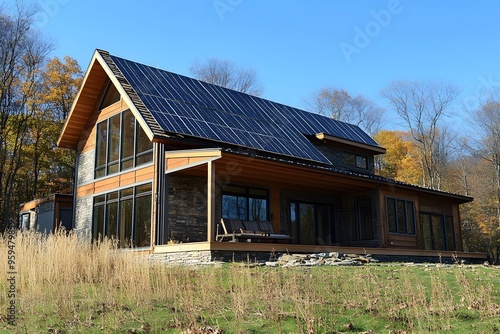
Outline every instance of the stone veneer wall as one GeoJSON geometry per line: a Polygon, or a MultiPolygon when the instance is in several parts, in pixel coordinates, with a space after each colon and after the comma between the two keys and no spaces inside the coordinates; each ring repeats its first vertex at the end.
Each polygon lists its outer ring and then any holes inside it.
{"type": "Polygon", "coordinates": [[[93,202],[93,198],[89,196],[89,197],[80,198],[76,200],[75,217],[75,223],[74,228],[79,238],[91,240],[92,236],[92,220],[93,202]]]}
{"type": "MultiPolygon", "coordinates": [[[[79,198],[76,199],[75,208],[75,215],[74,228],[79,238],[91,240],[92,236],[92,222],[93,200],[92,195],[87,197],[79,198]]],[[[78,153],[77,187],[94,180],[94,168],[95,150],[90,150],[82,153],[78,153]]]]}
{"type": "MultiPolygon", "coordinates": [[[[181,242],[194,242],[207,240],[207,182],[206,178],[170,174],[168,177],[169,192],[168,197],[168,238],[174,241],[181,242]]],[[[220,219],[220,187],[216,187],[216,221],[220,219]]]]}
{"type": "Polygon", "coordinates": [[[90,150],[85,152],[78,154],[78,169],[77,173],[78,177],[77,182],[77,187],[85,183],[93,181],[94,177],[94,168],[95,150],[90,150]]]}

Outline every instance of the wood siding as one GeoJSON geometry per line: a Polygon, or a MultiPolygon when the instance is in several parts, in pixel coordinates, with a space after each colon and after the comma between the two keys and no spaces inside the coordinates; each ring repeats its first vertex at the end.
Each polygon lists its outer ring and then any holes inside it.
{"type": "Polygon", "coordinates": [[[131,186],[135,184],[153,180],[154,174],[154,165],[149,165],[149,166],[141,168],[128,172],[113,176],[110,176],[103,179],[99,179],[92,183],[87,184],[77,188],[77,198],[94,195],[94,194],[103,193],[107,192],[112,191],[117,188],[131,186]]]}

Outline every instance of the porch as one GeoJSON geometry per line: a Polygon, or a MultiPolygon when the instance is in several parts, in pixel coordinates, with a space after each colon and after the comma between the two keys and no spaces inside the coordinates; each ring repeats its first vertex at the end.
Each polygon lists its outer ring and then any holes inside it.
{"type": "Polygon", "coordinates": [[[253,151],[237,154],[216,149],[193,149],[195,150],[165,151],[165,170],[164,179],[160,180],[163,198],[159,197],[156,201],[163,201],[158,210],[154,245],[161,246],[171,243],[214,242],[219,232],[221,218],[266,222],[272,224],[273,233],[290,236],[288,245],[313,247],[318,246],[338,246],[381,247],[382,231],[380,224],[380,216],[378,190],[373,183],[358,180],[348,175],[335,175],[327,170],[315,169],[307,165],[298,166],[288,162],[276,161],[256,157],[253,151]]]}
{"type": "Polygon", "coordinates": [[[164,189],[164,197],[159,196],[157,201],[163,201],[165,210],[157,210],[152,253],[156,255],[200,252],[212,259],[267,260],[275,253],[319,253],[370,254],[375,257],[418,262],[431,261],[459,261],[463,259],[475,262],[486,261],[486,254],[463,252],[458,205],[465,199],[451,194],[444,201],[434,194],[424,190],[390,184],[369,175],[363,178],[348,171],[333,173],[329,170],[256,156],[254,152],[230,152],[217,148],[189,150],[166,151],[163,159],[165,172],[159,181],[160,189],[164,189]],[[219,242],[215,240],[217,226],[222,217],[239,219],[240,209],[247,210],[251,203],[255,204],[252,210],[257,220],[270,220],[276,232],[292,236],[290,243],[250,242],[219,242]],[[442,230],[431,231],[434,225],[422,225],[420,217],[442,221],[442,230]],[[398,224],[393,209],[401,204],[407,214],[402,213],[398,224]],[[242,205],[235,210],[228,206],[227,201],[242,205]],[[391,231],[391,218],[396,224],[396,232],[391,231]],[[388,197],[395,206],[388,209],[388,197]],[[438,232],[443,234],[439,241],[435,238],[438,232]],[[436,244],[440,249],[432,249],[436,244]]]}

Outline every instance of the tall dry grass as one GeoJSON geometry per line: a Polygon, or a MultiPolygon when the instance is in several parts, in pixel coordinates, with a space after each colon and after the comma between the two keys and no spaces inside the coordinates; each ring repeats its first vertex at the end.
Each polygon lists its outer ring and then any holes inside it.
{"type": "MultiPolygon", "coordinates": [[[[376,332],[458,332],[467,329],[477,332],[500,331],[497,320],[500,315],[500,271],[495,269],[455,269],[397,267],[393,266],[336,268],[261,268],[234,263],[219,267],[176,267],[148,263],[145,255],[118,249],[111,239],[94,245],[80,239],[73,233],[61,233],[47,236],[26,232],[18,232],[15,238],[17,306],[18,315],[16,328],[7,325],[4,318],[0,318],[0,331],[26,333],[86,333],[90,332],[119,333],[177,332],[202,333],[204,325],[224,329],[224,333],[258,332],[275,333],[376,332]]],[[[9,302],[5,282],[7,277],[7,242],[4,237],[0,242],[0,309],[5,310],[9,302]]]]}

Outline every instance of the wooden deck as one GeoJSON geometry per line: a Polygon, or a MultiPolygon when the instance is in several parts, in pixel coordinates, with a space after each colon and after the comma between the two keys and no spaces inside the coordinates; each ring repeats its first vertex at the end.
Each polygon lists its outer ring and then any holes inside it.
{"type": "Polygon", "coordinates": [[[249,243],[241,242],[237,243],[231,242],[195,242],[191,243],[184,243],[169,245],[161,245],[155,246],[152,253],[157,254],[165,253],[184,252],[209,251],[218,252],[239,252],[244,253],[248,252],[277,253],[303,253],[301,254],[337,252],[347,254],[370,254],[376,256],[381,256],[430,257],[450,259],[450,258],[465,259],[470,259],[478,262],[487,260],[487,253],[480,253],[449,251],[425,250],[390,248],[374,248],[352,247],[328,246],[304,245],[284,244],[262,243],[249,243]]]}

